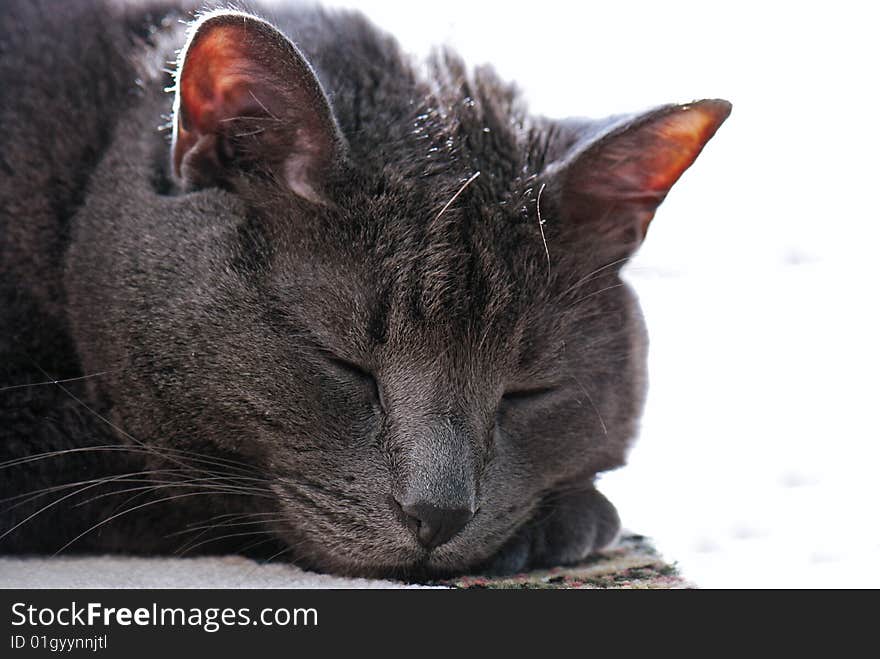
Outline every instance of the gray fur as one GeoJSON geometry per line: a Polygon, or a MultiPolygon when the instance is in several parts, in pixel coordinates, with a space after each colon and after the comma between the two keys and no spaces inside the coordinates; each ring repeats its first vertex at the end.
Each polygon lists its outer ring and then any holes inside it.
{"type": "MultiPolygon", "coordinates": [[[[269,545],[307,567],[349,574],[420,577],[478,569],[506,571],[579,559],[613,539],[619,525],[612,505],[592,488],[595,474],[621,465],[637,429],[645,392],[646,334],[635,297],[618,277],[630,249],[621,254],[564,216],[554,170],[601,130],[596,123],[556,122],[528,115],[514,90],[485,67],[470,73],[453,53],[436,56],[425,80],[392,40],[355,13],[298,8],[264,16],[289,36],[315,70],[343,138],[337,166],[320,181],[321,203],[283,187],[272,171],[224,169],[224,180],[187,185],[170,171],[168,123],[173,80],[159,69],[183,43],[182,10],[160,5],[120,7],[99,1],[12,1],[0,15],[0,270],[4,306],[0,318],[0,387],[101,373],[74,383],[0,391],[0,462],[75,446],[126,445],[133,451],[86,451],[4,468],[0,498],[56,485],[145,469],[200,466],[193,454],[217,458],[211,469],[245,488],[148,505],[86,534],[67,550],[171,552],[185,536],[169,535],[220,516],[266,514],[269,545]],[[417,543],[393,503],[413,490],[439,501],[476,502],[477,514],[458,535],[429,553],[417,543]],[[476,172],[481,172],[442,213],[445,205],[476,172]]],[[[54,506],[0,540],[0,551],[51,552],[125,506],[120,484],[106,480],[95,489],[54,506]],[[108,496],[80,507],[71,505],[96,491],[108,496]]],[[[57,492],[0,514],[0,534],[57,497],[57,492]]],[[[219,527],[202,551],[236,551],[259,536],[222,539],[219,527]]],[[[136,503],[162,498],[147,491],[136,503]]]]}

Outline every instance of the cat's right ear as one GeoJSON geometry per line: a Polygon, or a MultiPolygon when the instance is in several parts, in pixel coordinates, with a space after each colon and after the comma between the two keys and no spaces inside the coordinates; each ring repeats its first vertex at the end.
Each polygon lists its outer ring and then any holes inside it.
{"type": "Polygon", "coordinates": [[[581,140],[564,161],[551,167],[548,172],[549,183],[558,201],[564,226],[574,244],[585,245],[606,259],[617,259],[629,257],[642,243],[655,212],[677,180],[693,162],[731,112],[731,103],[718,99],[708,99],[682,105],[668,105],[634,116],[612,118],[604,127],[601,122],[587,125],[581,140]]]}
{"type": "Polygon", "coordinates": [[[187,42],[180,55],[176,76],[173,128],[172,164],[174,172],[188,188],[233,184],[236,176],[246,172],[267,175],[300,196],[316,203],[326,202],[325,186],[344,160],[345,145],[328,100],[312,68],[296,47],[271,24],[251,15],[235,11],[218,11],[206,14],[192,25],[187,42]]]}

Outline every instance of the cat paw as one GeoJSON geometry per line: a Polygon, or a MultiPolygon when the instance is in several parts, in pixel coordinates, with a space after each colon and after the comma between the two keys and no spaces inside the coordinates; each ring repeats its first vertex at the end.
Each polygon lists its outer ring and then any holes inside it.
{"type": "Polygon", "coordinates": [[[613,505],[598,490],[589,489],[552,495],[545,499],[534,520],[528,523],[514,535],[488,563],[482,572],[492,575],[512,574],[532,569],[577,563],[592,553],[610,545],[617,537],[620,527],[619,515],[613,505]]]}

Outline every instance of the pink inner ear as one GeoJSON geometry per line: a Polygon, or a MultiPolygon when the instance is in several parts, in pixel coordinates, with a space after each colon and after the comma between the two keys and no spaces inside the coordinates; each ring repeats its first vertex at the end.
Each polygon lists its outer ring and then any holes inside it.
{"type": "Polygon", "coordinates": [[[582,226],[589,226],[594,235],[602,236],[606,243],[631,252],[643,239],[656,210],[674,184],[695,159],[729,114],[731,107],[728,102],[720,100],[703,100],[681,106],[669,106],[652,111],[613,130],[585,148],[567,167],[562,188],[562,205],[565,213],[582,226]]]}
{"type": "Polygon", "coordinates": [[[240,30],[231,26],[220,26],[212,29],[209,35],[191,44],[186,53],[186,64],[183,70],[179,88],[182,117],[185,124],[182,128],[203,133],[212,132],[218,120],[241,102],[241,98],[247,83],[242,74],[245,58],[239,49],[242,36],[240,30]]]}
{"type": "Polygon", "coordinates": [[[572,193],[612,201],[634,201],[640,199],[657,206],[669,190],[695,159],[729,113],[730,107],[727,102],[707,100],[664,110],[602,138],[595,146],[589,149],[583,162],[573,168],[569,181],[572,193]]]}
{"type": "Polygon", "coordinates": [[[683,173],[693,162],[706,143],[712,136],[727,114],[726,110],[721,116],[718,107],[705,103],[692,106],[684,106],[679,110],[661,119],[657,124],[655,129],[654,146],[647,149],[645,161],[639,165],[646,178],[642,186],[649,191],[667,192],[683,173]]]}
{"type": "Polygon", "coordinates": [[[303,56],[289,40],[269,24],[257,18],[235,11],[209,13],[193,26],[190,39],[181,56],[175,102],[176,119],[172,158],[175,173],[190,182],[210,184],[233,175],[235,171],[261,169],[287,181],[293,191],[310,199],[317,197],[322,181],[341,159],[344,145],[326,96],[314,72],[303,56]]]}
{"type": "Polygon", "coordinates": [[[244,99],[248,86],[246,54],[241,51],[245,27],[214,24],[206,33],[197,35],[186,49],[178,83],[178,112],[175,141],[173,151],[173,162],[175,173],[181,176],[181,165],[185,154],[195,148],[202,136],[216,133],[221,119],[242,114],[244,99]]]}

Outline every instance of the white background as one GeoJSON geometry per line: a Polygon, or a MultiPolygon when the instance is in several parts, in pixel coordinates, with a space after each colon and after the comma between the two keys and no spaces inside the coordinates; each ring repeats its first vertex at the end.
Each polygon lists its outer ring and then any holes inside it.
{"type": "Polygon", "coordinates": [[[734,113],[659,210],[645,246],[629,267],[629,278],[640,294],[652,338],[650,395],[641,436],[628,467],[604,477],[600,485],[617,504],[627,527],[653,536],[662,550],[702,587],[880,586],[880,526],[877,513],[878,434],[875,411],[880,363],[876,252],[880,223],[877,207],[880,146],[878,81],[880,12],[875,3],[754,3],[571,1],[504,3],[452,0],[425,3],[352,0],[332,3],[358,7],[400,39],[406,49],[421,56],[442,42],[456,47],[472,65],[491,61],[504,78],[518,81],[535,112],[556,116],[600,116],[704,97],[723,97],[734,102],[734,113]]]}

